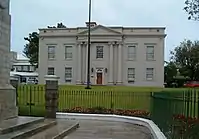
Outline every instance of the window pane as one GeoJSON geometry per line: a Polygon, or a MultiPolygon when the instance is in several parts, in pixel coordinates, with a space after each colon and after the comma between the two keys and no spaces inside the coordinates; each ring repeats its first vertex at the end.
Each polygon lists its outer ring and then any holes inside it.
{"type": "Polygon", "coordinates": [[[55,46],[48,46],[48,58],[50,59],[54,59],[55,57],[55,46]]]}
{"type": "Polygon", "coordinates": [[[48,73],[46,74],[50,75],[54,75],[54,67],[49,67],[48,69],[48,73]]]}
{"type": "Polygon", "coordinates": [[[147,46],[146,59],[149,60],[154,60],[154,46],[147,46]]]}
{"type": "Polygon", "coordinates": [[[103,46],[96,46],[96,58],[103,58],[103,46]]]}
{"type": "Polygon", "coordinates": [[[135,68],[128,68],[128,73],[127,77],[128,75],[128,81],[130,79],[134,79],[135,77],[135,68]]]}
{"type": "Polygon", "coordinates": [[[16,66],[16,71],[22,71],[22,66],[16,66]]]}
{"type": "Polygon", "coordinates": [[[55,46],[48,46],[48,52],[51,53],[55,53],[55,46]]]}
{"type": "Polygon", "coordinates": [[[135,59],[136,57],[136,47],[134,46],[128,46],[128,59],[135,59]]]}
{"type": "Polygon", "coordinates": [[[149,80],[153,80],[154,70],[153,68],[147,68],[146,71],[146,79],[149,80]]]}
{"type": "Polygon", "coordinates": [[[65,59],[71,59],[72,57],[72,46],[65,46],[65,59]]]}
{"type": "Polygon", "coordinates": [[[128,52],[131,53],[135,53],[135,46],[128,46],[128,52]]]}
{"type": "Polygon", "coordinates": [[[23,71],[28,71],[29,67],[27,66],[23,66],[23,71]]]}
{"type": "Polygon", "coordinates": [[[154,52],[154,46],[147,46],[147,53],[153,54],[154,52]]]}
{"type": "Polygon", "coordinates": [[[72,77],[72,68],[65,68],[65,78],[67,79],[71,79],[72,77]]]}

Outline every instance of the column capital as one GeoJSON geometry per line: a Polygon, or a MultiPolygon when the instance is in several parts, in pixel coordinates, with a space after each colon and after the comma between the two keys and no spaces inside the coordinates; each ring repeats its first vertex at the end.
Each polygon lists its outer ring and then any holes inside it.
{"type": "Polygon", "coordinates": [[[109,47],[110,46],[114,44],[114,42],[108,42],[109,47]]]}
{"type": "Polygon", "coordinates": [[[122,46],[123,44],[123,42],[122,41],[118,41],[117,43],[122,46]]]}
{"type": "Polygon", "coordinates": [[[76,45],[79,45],[77,46],[81,45],[81,42],[76,42],[76,45]]]}
{"type": "MultiPolygon", "coordinates": [[[[107,43],[110,45],[114,45],[112,46],[116,45],[119,45],[120,43],[120,41],[112,41],[107,43]]],[[[121,43],[122,43],[122,42],[121,41],[121,43]]]]}
{"type": "Polygon", "coordinates": [[[86,43],[82,41],[79,41],[75,44],[80,45],[82,45],[86,43]]]}

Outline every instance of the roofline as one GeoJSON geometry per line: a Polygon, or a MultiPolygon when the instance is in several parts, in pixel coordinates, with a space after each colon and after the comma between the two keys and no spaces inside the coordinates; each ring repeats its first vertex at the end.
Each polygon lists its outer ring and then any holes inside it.
{"type": "MultiPolygon", "coordinates": [[[[160,27],[162,26],[157,27],[159,26],[155,27],[157,26],[151,27],[148,26],[144,27],[135,27],[131,26],[133,27],[118,26],[103,26],[109,28],[117,29],[121,28],[122,29],[164,29],[165,31],[166,27],[160,27]]],[[[40,31],[41,30],[61,30],[76,29],[87,29],[87,27],[73,27],[71,28],[41,28],[37,29],[40,31]]]]}

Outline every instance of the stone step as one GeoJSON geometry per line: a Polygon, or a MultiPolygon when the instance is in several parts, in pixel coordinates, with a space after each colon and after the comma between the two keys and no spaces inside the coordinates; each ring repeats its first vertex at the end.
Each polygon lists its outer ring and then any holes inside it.
{"type": "Polygon", "coordinates": [[[27,117],[19,116],[19,117],[11,119],[5,120],[0,123],[0,135],[2,134],[6,134],[12,132],[28,127],[30,125],[38,123],[44,121],[44,118],[38,117],[27,117]]]}
{"type": "Polygon", "coordinates": [[[48,120],[45,120],[42,122],[31,124],[30,126],[30,123],[28,127],[27,125],[26,127],[19,130],[14,131],[9,133],[0,135],[0,139],[24,139],[32,136],[49,128],[55,125],[56,125],[56,121],[47,119],[48,120]]]}
{"type": "Polygon", "coordinates": [[[55,126],[54,126],[48,129],[33,136],[27,139],[62,139],[69,134],[74,131],[79,127],[79,123],[75,121],[66,120],[58,119],[57,120],[56,119],[57,123],[55,126]]]}

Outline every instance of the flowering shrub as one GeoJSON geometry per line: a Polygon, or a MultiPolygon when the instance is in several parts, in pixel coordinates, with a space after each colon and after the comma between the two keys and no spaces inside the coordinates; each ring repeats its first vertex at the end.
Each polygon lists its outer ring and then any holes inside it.
{"type": "Polygon", "coordinates": [[[198,134],[199,128],[199,119],[197,118],[187,117],[183,115],[175,115],[173,116],[174,124],[172,126],[173,137],[174,136],[178,137],[176,138],[189,139],[198,139],[199,137],[199,132],[198,134]]]}
{"type": "Polygon", "coordinates": [[[74,108],[68,109],[64,109],[63,112],[72,113],[80,113],[95,114],[113,114],[127,116],[133,116],[145,118],[149,118],[150,114],[149,112],[142,110],[131,110],[115,109],[109,109],[102,107],[85,108],[83,107],[76,107],[74,108]]]}

